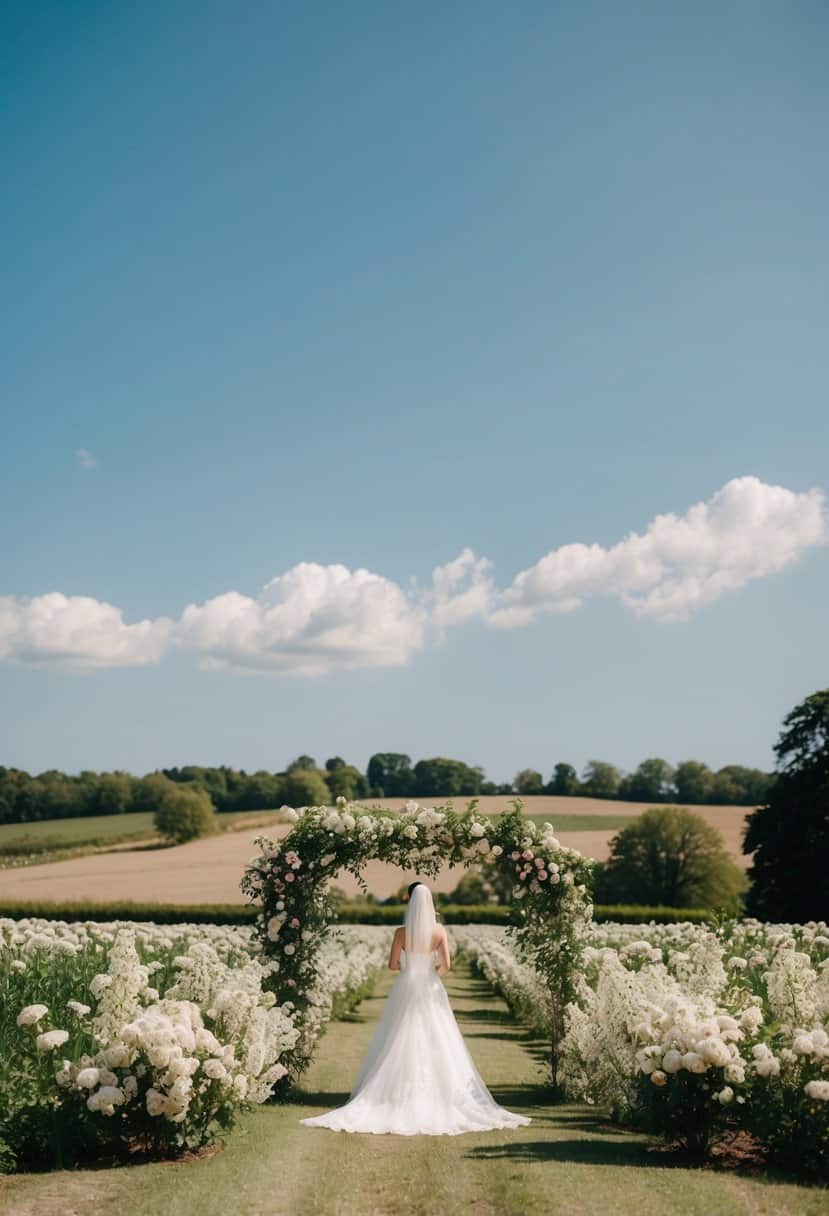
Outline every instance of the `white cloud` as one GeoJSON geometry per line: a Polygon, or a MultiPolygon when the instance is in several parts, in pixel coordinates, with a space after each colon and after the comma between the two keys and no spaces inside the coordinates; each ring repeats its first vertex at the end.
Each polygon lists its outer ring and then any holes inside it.
{"type": "Polygon", "coordinates": [[[643,534],[633,533],[609,549],[597,544],[568,544],[550,552],[530,568],[519,573],[507,589],[500,593],[487,619],[495,626],[510,628],[525,625],[543,613],[574,611],[591,595],[615,596],[640,615],[666,620],[685,620],[697,609],[754,580],[779,571],[799,560],[808,549],[828,542],[825,497],[818,489],[799,494],[748,475],[728,482],[706,502],[697,503],[683,515],[658,515],[643,534]]]}
{"type": "Polygon", "coordinates": [[[173,623],[164,617],[126,625],[118,608],[86,596],[68,596],[54,592],[32,598],[0,597],[0,659],[11,658],[31,665],[76,669],[134,666],[157,662],[166,649],[173,623]]]}
{"type": "Polygon", "coordinates": [[[85,448],[78,448],[75,453],[76,459],[80,467],[84,469],[89,470],[96,468],[98,464],[98,460],[92,452],[85,448]]]}
{"type": "Polygon", "coordinates": [[[456,559],[434,569],[432,577],[432,590],[426,597],[432,622],[440,629],[452,625],[457,625],[475,617],[485,617],[489,614],[495,591],[494,582],[491,574],[492,564],[487,558],[477,558],[473,551],[467,548],[462,551],[456,559]]]}
{"type": "Polygon", "coordinates": [[[156,662],[168,651],[179,648],[198,654],[204,667],[268,672],[294,676],[317,676],[340,670],[404,665],[426,642],[429,625],[439,638],[447,628],[478,619],[498,628],[517,628],[547,613],[573,612],[592,596],[614,597],[638,614],[660,620],[681,620],[728,592],[783,569],[829,539],[825,497],[820,490],[797,493],[747,476],[729,482],[706,502],[697,503],[682,515],[657,515],[642,534],[632,533],[611,547],[573,542],[553,550],[498,591],[490,562],[466,548],[452,561],[434,569],[429,591],[407,595],[398,584],[368,570],[303,562],[270,581],[255,599],[234,590],[186,607],[177,621],[163,617],[126,624],[121,609],[86,596],[66,596],[57,592],[32,598],[0,597],[0,659],[75,669],[142,665],[156,662]]]}
{"type": "Polygon", "coordinates": [[[352,572],[344,566],[302,563],[268,583],[256,600],[232,591],[184,610],[176,631],[178,644],[201,653],[205,666],[265,670],[298,676],[314,676],[345,669],[403,665],[423,643],[424,617],[397,584],[361,568],[352,572]]]}

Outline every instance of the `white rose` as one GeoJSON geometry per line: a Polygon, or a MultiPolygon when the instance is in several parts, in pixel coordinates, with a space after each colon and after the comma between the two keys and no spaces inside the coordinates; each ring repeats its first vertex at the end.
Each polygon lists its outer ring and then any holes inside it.
{"type": "Polygon", "coordinates": [[[813,1080],[807,1083],[804,1087],[804,1091],[808,1097],[821,1101],[829,1102],[829,1081],[813,1080]]]}
{"type": "Polygon", "coordinates": [[[93,1089],[99,1084],[99,1070],[94,1067],[89,1067],[83,1069],[78,1072],[75,1082],[78,1088],[93,1089]]]}
{"type": "Polygon", "coordinates": [[[662,1070],[656,1070],[650,1074],[650,1079],[653,1084],[659,1087],[663,1087],[667,1082],[667,1074],[662,1070]]]}
{"type": "Polygon", "coordinates": [[[722,1105],[730,1104],[733,1100],[734,1096],[734,1090],[729,1086],[725,1086],[716,1096],[718,1102],[722,1105]]]}

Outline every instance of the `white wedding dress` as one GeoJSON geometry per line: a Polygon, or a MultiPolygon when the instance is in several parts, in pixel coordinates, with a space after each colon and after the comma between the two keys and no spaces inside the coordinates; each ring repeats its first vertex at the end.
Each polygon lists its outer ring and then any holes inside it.
{"type": "Polygon", "coordinates": [[[495,1102],[476,1068],[455,1020],[444,986],[435,968],[435,951],[408,949],[419,939],[428,946],[433,940],[435,921],[430,890],[421,884],[416,887],[406,913],[406,948],[401,956],[401,971],[391,991],[346,1105],[327,1113],[300,1121],[307,1126],[359,1133],[413,1135],[449,1135],[523,1126],[530,1122],[529,1118],[506,1111],[495,1102]]]}

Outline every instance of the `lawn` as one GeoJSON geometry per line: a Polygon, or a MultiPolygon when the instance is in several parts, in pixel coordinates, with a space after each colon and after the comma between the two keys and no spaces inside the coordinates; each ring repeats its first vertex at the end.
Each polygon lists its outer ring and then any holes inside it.
{"type": "Polygon", "coordinates": [[[372,999],[364,1001],[355,1015],[330,1027],[293,1103],[257,1109],[229,1138],[224,1150],[198,1161],[10,1177],[0,1181],[0,1216],[54,1216],[114,1209],[122,1216],[144,1216],[149,1211],[163,1211],[168,1216],[224,1216],[230,1209],[251,1216],[429,1216],[472,1211],[483,1216],[541,1216],[542,1212],[574,1216],[613,1211],[621,1216],[663,1216],[667,1212],[691,1216],[824,1216],[829,1210],[827,1191],[730,1170],[688,1168],[650,1150],[647,1139],[607,1127],[600,1112],[587,1107],[549,1106],[543,1080],[543,1045],[528,1038],[486,984],[461,966],[447,977],[447,985],[462,1031],[481,1072],[500,1103],[533,1118],[528,1128],[446,1138],[363,1137],[300,1127],[299,1119],[343,1102],[377,1020],[392,977],[385,976],[372,999]]]}

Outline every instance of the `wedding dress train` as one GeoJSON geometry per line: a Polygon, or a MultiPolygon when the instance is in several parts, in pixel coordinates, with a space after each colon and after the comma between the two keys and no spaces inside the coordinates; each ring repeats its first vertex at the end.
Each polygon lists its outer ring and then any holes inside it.
{"type": "MultiPolygon", "coordinates": [[[[409,1135],[449,1135],[523,1126],[531,1121],[497,1105],[476,1068],[456,1022],[443,984],[435,968],[435,952],[402,952],[401,971],[391,991],[347,1103],[334,1111],[301,1120],[307,1126],[350,1132],[409,1135]]],[[[420,885],[415,892],[425,891],[431,906],[431,893],[420,885]]],[[[407,944],[411,941],[407,919],[407,944]]]]}

